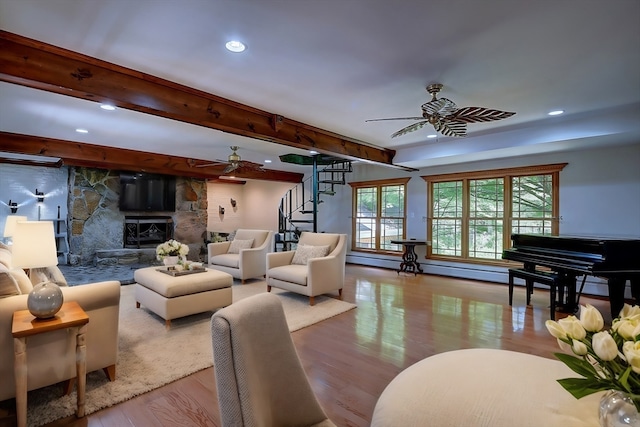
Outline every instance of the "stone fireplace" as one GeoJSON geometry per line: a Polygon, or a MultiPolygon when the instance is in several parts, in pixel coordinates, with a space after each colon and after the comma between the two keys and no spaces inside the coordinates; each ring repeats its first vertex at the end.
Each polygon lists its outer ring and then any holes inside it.
{"type": "Polygon", "coordinates": [[[127,212],[126,217],[119,207],[119,171],[113,171],[80,167],[69,167],[69,177],[68,221],[69,227],[69,263],[73,265],[95,265],[99,253],[102,258],[107,251],[122,252],[150,251],[158,244],[170,238],[174,238],[190,246],[189,259],[198,260],[206,237],[207,215],[207,189],[205,180],[178,177],[176,183],[176,212],[139,212],[127,212]],[[130,226],[132,235],[127,234],[130,226]]]}

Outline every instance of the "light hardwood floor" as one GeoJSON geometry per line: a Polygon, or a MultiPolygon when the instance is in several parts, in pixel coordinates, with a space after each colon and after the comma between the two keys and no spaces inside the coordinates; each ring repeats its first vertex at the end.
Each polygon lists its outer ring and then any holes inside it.
{"type": "MultiPolygon", "coordinates": [[[[553,353],[559,351],[555,339],[549,335],[544,325],[549,316],[549,291],[536,289],[530,306],[526,307],[524,288],[515,288],[513,308],[508,305],[508,289],[506,285],[426,275],[398,275],[395,271],[368,267],[348,265],[343,299],[358,304],[356,309],[295,332],[292,337],[313,388],[328,416],[339,426],[368,426],[377,400],[388,383],[401,371],[416,362],[431,355],[451,350],[476,347],[505,349],[553,358],[553,353]]],[[[81,419],[72,417],[54,422],[49,427],[72,426],[118,427],[129,426],[220,426],[213,369],[209,368],[166,386],[81,419]]],[[[591,303],[603,313],[609,313],[608,300],[582,297],[581,304],[591,303]]]]}

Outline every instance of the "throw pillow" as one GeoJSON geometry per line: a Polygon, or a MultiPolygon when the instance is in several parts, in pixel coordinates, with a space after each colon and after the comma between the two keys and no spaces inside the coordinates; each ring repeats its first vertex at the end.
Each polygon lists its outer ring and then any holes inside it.
{"type": "Polygon", "coordinates": [[[0,298],[4,298],[9,296],[20,295],[21,293],[17,283],[9,272],[0,272],[0,298]]]}
{"type": "Polygon", "coordinates": [[[292,264],[306,265],[309,259],[323,257],[327,255],[329,251],[329,245],[321,246],[305,245],[301,244],[297,246],[297,247],[293,257],[292,264]]]}
{"type": "Polygon", "coordinates": [[[33,285],[43,282],[52,282],[59,286],[67,286],[67,282],[59,268],[56,266],[49,266],[51,267],[36,268],[30,269],[29,276],[33,285]]]}
{"type": "Polygon", "coordinates": [[[254,239],[242,240],[234,239],[231,243],[228,250],[228,253],[233,254],[239,254],[240,250],[244,249],[248,249],[252,247],[254,239]]]}
{"type": "Polygon", "coordinates": [[[8,271],[16,282],[21,294],[26,294],[30,293],[33,288],[33,285],[24,270],[20,268],[15,268],[8,271]]]}
{"type": "Polygon", "coordinates": [[[11,250],[10,246],[0,243],[0,264],[5,266],[8,269],[12,268],[11,267],[11,259],[12,257],[11,250]]]}

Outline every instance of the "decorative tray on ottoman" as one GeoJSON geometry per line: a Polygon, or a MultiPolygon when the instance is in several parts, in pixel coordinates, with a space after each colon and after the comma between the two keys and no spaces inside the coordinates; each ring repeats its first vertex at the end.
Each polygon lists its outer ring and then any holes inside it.
{"type": "Polygon", "coordinates": [[[157,271],[170,275],[174,277],[192,274],[205,272],[207,268],[201,267],[193,267],[189,270],[178,270],[173,267],[169,266],[168,268],[161,268],[157,269],[157,271]]]}

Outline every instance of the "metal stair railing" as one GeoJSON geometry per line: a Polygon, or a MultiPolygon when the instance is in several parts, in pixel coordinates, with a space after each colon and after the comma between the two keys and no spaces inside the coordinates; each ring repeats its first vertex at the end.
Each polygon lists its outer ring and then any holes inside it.
{"type": "Polygon", "coordinates": [[[352,172],[352,166],[350,161],[340,160],[331,163],[321,170],[317,170],[317,163],[314,157],[313,173],[300,183],[288,190],[281,200],[279,211],[279,234],[278,243],[282,244],[283,250],[291,250],[297,242],[299,235],[310,228],[312,232],[317,232],[317,217],[318,205],[324,202],[320,196],[333,196],[336,192],[335,185],[346,185],[345,174],[352,172]]]}

